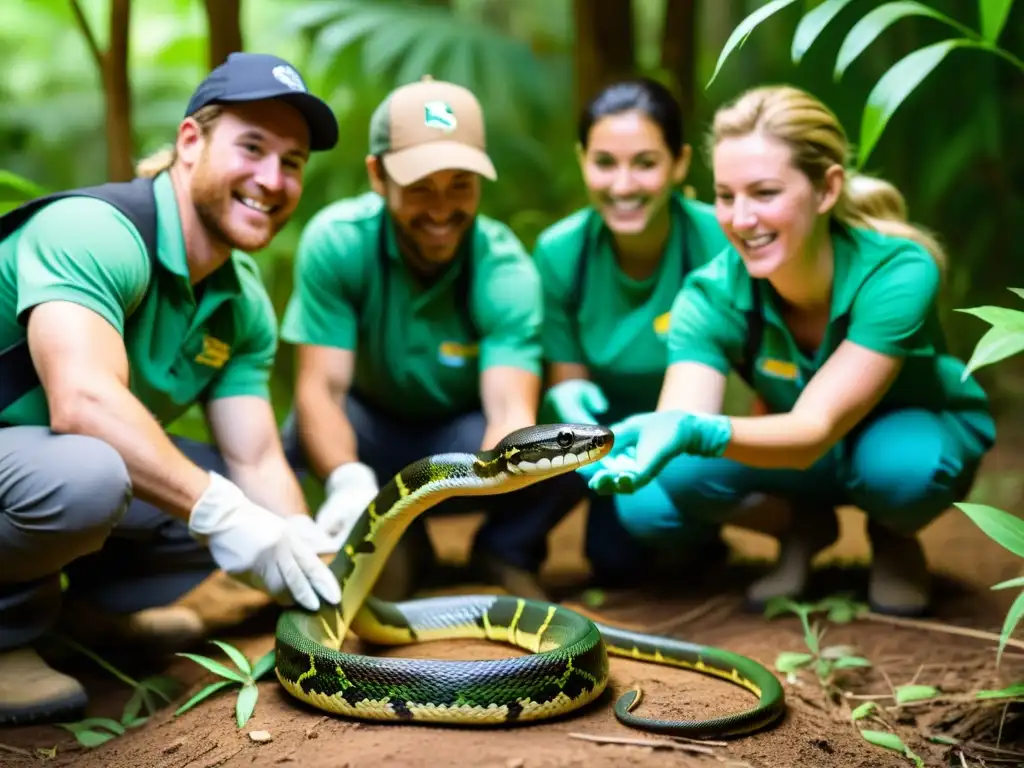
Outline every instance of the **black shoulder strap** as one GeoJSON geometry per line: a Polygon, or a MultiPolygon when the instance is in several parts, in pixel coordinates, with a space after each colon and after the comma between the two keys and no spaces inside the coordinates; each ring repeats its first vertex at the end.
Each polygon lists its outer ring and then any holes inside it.
{"type": "MultiPolygon", "coordinates": [[[[153,180],[148,178],[136,178],[129,182],[110,182],[94,186],[58,192],[29,201],[0,217],[0,241],[4,240],[43,207],[60,199],[75,196],[93,197],[110,203],[129,219],[139,232],[151,263],[155,266],[157,258],[157,214],[152,190],[153,180]]],[[[26,340],[22,339],[6,349],[0,350],[0,413],[39,384],[26,340]]]]}
{"type": "Polygon", "coordinates": [[[760,287],[760,280],[751,278],[751,308],[746,312],[747,332],[745,336],[743,354],[736,367],[738,374],[749,386],[753,388],[753,375],[757,357],[762,343],[764,324],[764,320],[760,287]]]}
{"type": "MultiPolygon", "coordinates": [[[[471,301],[473,266],[473,255],[471,242],[464,253],[465,262],[461,266],[455,280],[454,285],[456,308],[472,340],[480,339],[480,332],[471,312],[471,301]]],[[[387,248],[386,226],[387,214],[383,212],[380,218],[380,225],[378,229],[378,243],[377,252],[382,284],[383,305],[387,306],[390,281],[390,260],[387,248]]]]}

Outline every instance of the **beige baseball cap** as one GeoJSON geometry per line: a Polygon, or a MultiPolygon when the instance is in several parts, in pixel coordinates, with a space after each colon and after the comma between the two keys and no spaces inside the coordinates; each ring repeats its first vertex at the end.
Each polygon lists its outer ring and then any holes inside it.
{"type": "Polygon", "coordinates": [[[452,83],[436,80],[426,74],[420,81],[401,86],[390,93],[374,112],[370,120],[369,148],[370,154],[382,156],[385,170],[399,185],[406,186],[438,170],[457,169],[475,172],[492,181],[497,179],[496,169],[486,151],[484,119],[480,103],[468,89],[452,83]]]}

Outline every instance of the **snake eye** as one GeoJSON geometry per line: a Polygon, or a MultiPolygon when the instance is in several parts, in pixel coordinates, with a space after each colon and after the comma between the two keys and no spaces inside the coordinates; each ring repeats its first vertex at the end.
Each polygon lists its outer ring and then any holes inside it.
{"type": "Polygon", "coordinates": [[[572,431],[564,430],[558,433],[556,440],[560,448],[567,449],[574,443],[574,435],[572,431]]]}

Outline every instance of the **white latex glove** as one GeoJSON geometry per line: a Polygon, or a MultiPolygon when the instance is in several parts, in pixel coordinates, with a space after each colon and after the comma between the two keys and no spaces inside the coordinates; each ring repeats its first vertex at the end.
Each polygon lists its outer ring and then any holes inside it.
{"type": "Polygon", "coordinates": [[[236,484],[214,472],[210,472],[211,483],[192,509],[188,523],[190,535],[209,548],[216,563],[227,573],[240,581],[263,591],[283,605],[293,601],[309,610],[318,610],[321,599],[336,606],[340,601],[340,586],[328,567],[319,558],[315,550],[283,518],[250,501],[236,484]]]}
{"type": "Polygon", "coordinates": [[[331,554],[336,554],[343,542],[337,542],[316,524],[310,516],[303,514],[282,516],[284,520],[293,533],[314,550],[318,555],[331,554]]]}
{"type": "Polygon", "coordinates": [[[341,465],[334,469],[327,478],[325,484],[326,497],[316,513],[316,524],[332,538],[339,548],[344,544],[356,522],[380,490],[375,474],[371,468],[362,462],[352,461],[341,465]]]}

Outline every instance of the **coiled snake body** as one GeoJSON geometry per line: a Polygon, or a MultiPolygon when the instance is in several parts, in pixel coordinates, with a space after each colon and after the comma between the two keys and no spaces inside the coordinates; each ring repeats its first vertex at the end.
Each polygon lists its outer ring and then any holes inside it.
{"type": "Polygon", "coordinates": [[[437,454],[409,464],[383,487],[352,530],[331,566],[342,587],[341,606],[326,606],[314,613],[295,607],[281,613],[276,629],[275,668],[279,682],[292,696],[322,710],[365,720],[491,725],[542,720],[577,710],[600,696],[609,682],[609,654],[697,671],[734,682],[752,692],[760,701],[748,710],[704,721],[670,721],[640,717],[630,711],[639,703],[640,689],[625,691],[614,707],[620,722],[645,730],[704,738],[744,735],[775,723],[785,711],[784,692],[776,677],[757,661],[724,650],[599,624],[563,606],[503,595],[449,596],[390,603],[369,594],[391,550],[413,518],[450,496],[503,494],[598,460],[610,451],[614,437],[607,428],[591,425],[557,424],[533,426],[511,433],[491,452],[437,454]],[[374,657],[340,651],[349,629],[366,642],[393,645],[440,639],[475,638],[508,643],[531,653],[502,660],[453,661],[374,657]]]}

